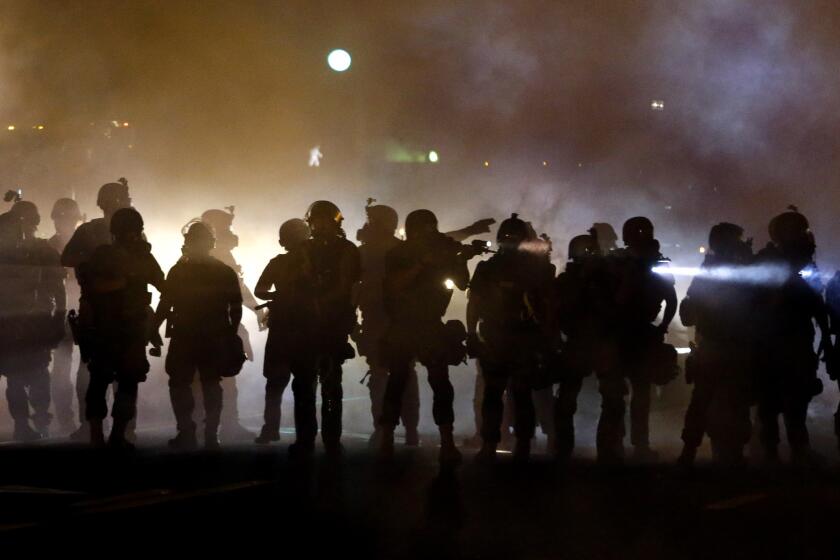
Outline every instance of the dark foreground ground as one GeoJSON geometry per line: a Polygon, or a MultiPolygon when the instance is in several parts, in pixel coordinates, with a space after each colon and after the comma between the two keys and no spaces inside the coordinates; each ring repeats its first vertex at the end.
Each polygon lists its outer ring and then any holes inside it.
{"type": "Polygon", "coordinates": [[[400,450],[391,465],[378,464],[361,439],[348,438],[345,458],[334,463],[319,453],[311,464],[297,464],[288,460],[285,443],[271,448],[235,447],[216,453],[175,454],[165,450],[161,439],[149,438],[134,456],[120,457],[63,443],[50,443],[26,447],[0,445],[0,541],[4,557],[34,555],[54,548],[66,555],[115,556],[138,551],[169,556],[171,552],[210,551],[216,558],[234,546],[238,556],[361,558],[425,557],[430,558],[840,558],[840,474],[836,467],[807,472],[750,469],[737,473],[718,471],[705,466],[687,474],[667,465],[604,470],[583,459],[562,470],[541,456],[525,469],[514,468],[508,455],[501,455],[495,468],[477,467],[466,454],[464,465],[454,472],[439,472],[434,447],[400,450]]]}

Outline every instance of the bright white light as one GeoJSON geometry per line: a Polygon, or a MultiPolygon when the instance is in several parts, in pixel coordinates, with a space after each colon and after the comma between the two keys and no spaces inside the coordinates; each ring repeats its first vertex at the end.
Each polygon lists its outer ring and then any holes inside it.
{"type": "Polygon", "coordinates": [[[13,131],[16,129],[15,125],[8,125],[6,130],[13,131]]]}
{"type": "Polygon", "coordinates": [[[352,60],[350,55],[346,50],[340,49],[335,49],[328,54],[327,61],[330,68],[337,72],[344,72],[350,68],[352,60]]]}
{"type": "Polygon", "coordinates": [[[492,241],[488,241],[490,240],[486,241],[486,246],[488,249],[492,247],[492,241]]]}
{"type": "Polygon", "coordinates": [[[446,279],[444,282],[444,286],[448,289],[450,290],[454,290],[455,286],[455,285],[454,281],[450,279],[446,279]]]}
{"type": "Polygon", "coordinates": [[[308,165],[311,167],[319,167],[323,154],[320,150],[320,146],[315,146],[310,150],[309,154],[309,160],[308,165]]]}
{"type": "Polygon", "coordinates": [[[398,233],[398,237],[404,240],[406,237],[406,233],[405,228],[399,228],[398,233]]]}
{"type": "Polygon", "coordinates": [[[437,152],[433,150],[430,150],[428,154],[428,161],[432,163],[437,163],[439,160],[439,156],[437,152]]]}
{"type": "Polygon", "coordinates": [[[658,111],[660,111],[664,110],[665,105],[663,100],[653,100],[651,103],[651,109],[658,111]]]}
{"type": "Polygon", "coordinates": [[[677,354],[683,355],[686,354],[690,354],[691,352],[691,348],[689,347],[677,347],[676,350],[677,354]]]}
{"type": "Polygon", "coordinates": [[[700,267],[674,267],[667,265],[656,265],[651,270],[656,274],[664,275],[669,274],[679,276],[696,276],[702,273],[700,267]]]}
{"type": "Polygon", "coordinates": [[[699,249],[699,253],[701,254],[705,254],[706,252],[706,248],[704,246],[700,246],[699,249]]]}
{"type": "MultiPolygon", "coordinates": [[[[698,276],[715,280],[747,284],[780,285],[789,280],[791,271],[784,265],[768,264],[760,265],[738,266],[722,266],[702,268],[698,267],[684,267],[664,265],[658,265],[651,268],[652,272],[656,274],[678,276],[696,277],[698,276]]],[[[826,280],[827,276],[811,269],[803,269],[798,274],[803,278],[808,279],[816,276],[826,280]]]]}

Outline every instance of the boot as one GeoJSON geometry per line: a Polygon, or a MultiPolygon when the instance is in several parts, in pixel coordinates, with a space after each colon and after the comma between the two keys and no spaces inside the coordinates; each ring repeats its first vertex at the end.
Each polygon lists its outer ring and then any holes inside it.
{"type": "Polygon", "coordinates": [[[217,430],[207,429],[204,436],[204,448],[207,450],[213,450],[213,451],[221,449],[220,443],[217,430]]]}
{"type": "Polygon", "coordinates": [[[462,459],[461,454],[455,445],[453,435],[453,429],[451,425],[439,427],[440,434],[441,442],[439,454],[439,463],[443,466],[456,466],[461,463],[462,459]]]}
{"type": "Polygon", "coordinates": [[[696,456],[697,448],[693,446],[685,445],[677,461],[677,466],[684,469],[689,469],[694,467],[696,456]]]}
{"type": "Polygon", "coordinates": [[[531,444],[530,439],[521,438],[517,438],[513,453],[513,462],[520,465],[527,464],[530,458],[531,444]]]}
{"type": "Polygon", "coordinates": [[[114,419],[111,432],[108,439],[107,446],[111,449],[122,451],[133,451],[135,447],[126,437],[126,430],[128,425],[128,421],[121,419],[114,419]]]}
{"type": "Polygon", "coordinates": [[[289,455],[292,460],[307,461],[312,458],[314,451],[314,441],[307,441],[297,440],[289,446],[288,451],[289,455]]]}
{"type": "Polygon", "coordinates": [[[624,464],[624,449],[623,444],[619,443],[615,445],[609,445],[603,444],[597,446],[597,462],[600,466],[607,467],[617,467],[624,464]]]}
{"type": "Polygon", "coordinates": [[[480,464],[489,465],[495,463],[497,458],[497,444],[488,442],[485,442],[475,456],[475,462],[480,464]]]}
{"type": "Polygon", "coordinates": [[[196,435],[194,431],[179,431],[176,436],[168,441],[168,447],[184,451],[195,450],[198,445],[196,435]]]}
{"type": "Polygon", "coordinates": [[[263,445],[267,445],[273,442],[278,442],[281,438],[279,430],[274,430],[263,426],[259,435],[254,440],[256,444],[263,445]]]}
{"type": "Polygon", "coordinates": [[[107,444],[107,447],[112,450],[123,452],[130,452],[135,450],[135,446],[130,442],[126,439],[124,434],[116,434],[112,433],[109,437],[107,444]]]}
{"type": "Polygon", "coordinates": [[[105,446],[105,440],[103,428],[103,421],[100,419],[91,419],[82,427],[87,426],[87,430],[89,434],[89,441],[92,446],[97,448],[101,448],[105,446]]]}
{"type": "Polygon", "coordinates": [[[389,426],[388,428],[384,426],[380,428],[379,457],[382,459],[391,459],[394,454],[394,428],[389,426]]]}
{"type": "Polygon", "coordinates": [[[368,440],[368,447],[372,449],[378,449],[380,445],[382,434],[381,430],[377,427],[373,431],[368,440]]]}
{"type": "Polygon", "coordinates": [[[411,447],[418,447],[420,444],[420,439],[418,431],[416,427],[412,428],[406,428],[405,439],[405,445],[411,447]]]}
{"type": "Polygon", "coordinates": [[[13,438],[16,442],[31,442],[36,441],[42,438],[41,433],[31,428],[28,421],[24,422],[15,422],[13,438]]]}

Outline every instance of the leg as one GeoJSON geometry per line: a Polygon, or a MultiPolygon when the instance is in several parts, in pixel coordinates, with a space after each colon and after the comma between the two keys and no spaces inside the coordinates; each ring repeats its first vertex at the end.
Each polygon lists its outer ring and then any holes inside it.
{"type": "Polygon", "coordinates": [[[380,422],[381,427],[387,430],[393,430],[399,422],[400,414],[402,410],[403,397],[405,393],[405,388],[411,373],[412,367],[412,359],[410,355],[404,354],[393,356],[389,363],[389,374],[385,391],[384,400],[380,422]]]}
{"type": "Polygon", "coordinates": [[[449,378],[448,365],[439,363],[427,365],[429,380],[433,393],[433,416],[435,423],[439,426],[452,426],[454,422],[454,389],[449,378]]]}
{"type": "Polygon", "coordinates": [[[554,419],[554,397],[552,385],[544,388],[532,390],[532,399],[537,421],[543,433],[552,443],[553,448],[556,435],[556,427],[554,419]]]}
{"type": "Polygon", "coordinates": [[[789,445],[791,451],[791,455],[794,460],[807,460],[810,455],[810,440],[807,425],[807,410],[811,399],[798,394],[792,395],[786,400],[783,416],[789,445]]]}
{"type": "Polygon", "coordinates": [[[38,438],[36,434],[32,429],[29,422],[30,418],[29,401],[26,390],[28,382],[27,375],[22,372],[16,372],[7,376],[7,382],[6,395],[8,404],[9,412],[14,422],[14,439],[17,441],[30,441],[38,438]]]}
{"type": "Polygon", "coordinates": [[[224,401],[222,409],[221,429],[226,438],[235,440],[248,439],[252,438],[253,434],[240,423],[238,403],[238,385],[236,377],[223,377],[221,380],[221,386],[223,390],[223,397],[224,401]]]}
{"type": "Polygon", "coordinates": [[[416,367],[416,363],[412,363],[412,367],[405,386],[405,390],[403,396],[403,403],[401,411],[401,417],[406,433],[406,445],[419,445],[419,439],[418,430],[420,409],[419,390],[419,385],[416,367]]]}
{"type": "Polygon", "coordinates": [[[216,372],[209,368],[203,368],[201,372],[201,382],[203,398],[205,405],[205,447],[212,448],[219,447],[218,434],[223,405],[223,390],[221,382],[221,378],[216,372]]]}
{"type": "Polygon", "coordinates": [[[715,394],[707,431],[720,461],[730,465],[742,465],[744,460],[744,450],[751,438],[752,426],[750,416],[751,384],[747,373],[750,364],[741,358],[722,364],[719,369],[718,388],[715,394]]]}
{"type": "Polygon", "coordinates": [[[760,440],[764,450],[766,461],[774,462],[778,460],[778,446],[780,442],[780,438],[778,420],[778,410],[776,406],[765,397],[758,405],[758,415],[760,426],[760,440]]]}
{"type": "Polygon", "coordinates": [[[631,379],[632,393],[630,406],[631,424],[631,442],[634,447],[638,449],[650,449],[649,432],[649,426],[651,402],[651,383],[637,374],[631,379]]]}
{"type": "Polygon", "coordinates": [[[169,377],[168,385],[171,404],[176,421],[177,436],[169,441],[169,446],[184,449],[192,449],[196,447],[196,424],[193,418],[195,407],[194,378],[195,378],[196,365],[189,347],[184,341],[177,338],[171,340],[165,363],[165,370],[169,377]]]}
{"type": "Polygon", "coordinates": [[[475,419],[476,434],[479,435],[482,433],[483,417],[483,401],[485,389],[485,380],[481,366],[479,361],[477,359],[475,363],[477,369],[476,374],[473,403],[473,408],[475,419]]]}
{"type": "Polygon", "coordinates": [[[441,441],[439,460],[442,465],[454,465],[460,462],[462,456],[455,446],[453,433],[454,417],[454,389],[449,378],[448,365],[444,363],[431,363],[426,365],[433,394],[433,413],[434,421],[438,425],[441,441]]]}
{"type": "Polygon", "coordinates": [[[264,415],[264,424],[260,435],[257,439],[257,443],[268,443],[272,441],[277,441],[281,438],[279,432],[281,421],[281,413],[282,397],[291,375],[289,365],[284,353],[280,352],[269,343],[266,347],[263,373],[266,380],[266,389],[264,415]]]}
{"type": "Polygon", "coordinates": [[[336,451],[339,447],[342,430],[343,400],[342,373],[342,366],[340,361],[331,357],[325,357],[321,365],[320,374],[322,400],[321,413],[322,425],[321,432],[323,443],[328,450],[336,451]]]}
{"type": "Polygon", "coordinates": [[[100,424],[107,416],[108,410],[106,398],[108,389],[113,380],[113,373],[106,364],[96,362],[92,360],[88,367],[89,375],[84,402],[85,402],[85,417],[87,421],[97,420],[100,424]]]}
{"type": "Polygon", "coordinates": [[[73,339],[67,336],[53,351],[51,384],[52,388],[52,399],[58,423],[62,430],[69,433],[75,430],[73,415],[73,394],[74,390],[71,378],[71,374],[73,351],[73,339]]]}
{"type": "Polygon", "coordinates": [[[838,407],[834,415],[834,432],[838,442],[838,447],[840,447],[840,403],[838,403],[838,407]]]}
{"type": "Polygon", "coordinates": [[[715,383],[707,377],[713,372],[702,372],[706,377],[698,376],[695,380],[691,398],[685,415],[682,439],[684,446],[680,460],[687,465],[693,463],[697,448],[701,445],[703,438],[707,431],[707,422],[709,411],[715,395],[715,383]]]}
{"type": "Polygon", "coordinates": [[[75,388],[79,415],[79,420],[81,424],[85,424],[87,420],[86,409],[86,398],[91,376],[88,363],[82,362],[81,359],[77,371],[75,388]]]}
{"type": "Polygon", "coordinates": [[[535,434],[536,422],[536,413],[534,399],[534,392],[531,385],[521,375],[515,375],[509,387],[509,392],[516,405],[516,413],[514,430],[516,438],[515,459],[519,461],[527,460],[530,454],[530,443],[535,434]]]}
{"type": "Polygon", "coordinates": [[[378,429],[380,420],[383,412],[385,393],[388,382],[388,372],[387,368],[380,364],[371,363],[374,361],[368,358],[369,370],[368,386],[371,404],[370,408],[374,429],[378,429]]]}
{"type": "Polygon", "coordinates": [[[487,365],[482,365],[483,377],[483,395],[481,400],[482,406],[480,414],[481,418],[481,437],[485,446],[495,451],[502,438],[501,430],[504,406],[503,397],[507,384],[508,379],[499,368],[494,368],[487,365]]]}
{"type": "MultiPolygon", "coordinates": [[[[33,422],[37,431],[44,435],[47,435],[52,417],[49,411],[51,403],[50,384],[50,374],[45,364],[30,374],[29,385],[29,401],[33,411],[33,422]]],[[[44,357],[48,359],[48,353],[44,357]]]]}
{"type": "Polygon", "coordinates": [[[314,446],[314,442],[317,431],[316,406],[316,392],[317,378],[314,364],[308,361],[293,362],[291,371],[293,376],[292,389],[294,396],[294,411],[296,430],[296,441],[301,447],[310,449],[314,446]]]}
{"type": "Polygon", "coordinates": [[[571,456],[575,443],[575,433],[574,418],[577,408],[577,400],[582,387],[583,377],[575,374],[571,374],[559,384],[555,405],[555,418],[556,446],[555,450],[560,458],[566,459],[571,456]]]}
{"type": "Polygon", "coordinates": [[[597,429],[596,443],[599,461],[614,462],[622,460],[624,455],[623,442],[625,431],[624,421],[625,407],[625,396],[627,392],[627,386],[623,376],[619,373],[614,371],[599,375],[599,390],[602,398],[601,413],[597,429]]]}
{"type": "Polygon", "coordinates": [[[115,393],[112,411],[113,424],[111,433],[109,439],[109,445],[115,445],[126,446],[125,435],[126,429],[131,421],[136,416],[137,402],[139,383],[135,379],[125,378],[118,381],[115,393]]]}

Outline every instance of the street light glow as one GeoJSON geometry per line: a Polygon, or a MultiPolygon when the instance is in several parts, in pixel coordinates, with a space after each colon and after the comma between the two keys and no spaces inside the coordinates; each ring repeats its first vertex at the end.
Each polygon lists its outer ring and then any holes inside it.
{"type": "Polygon", "coordinates": [[[340,49],[335,49],[328,54],[327,61],[330,68],[337,72],[344,72],[350,68],[352,60],[350,55],[346,50],[340,49]]]}
{"type": "Polygon", "coordinates": [[[428,161],[432,163],[436,163],[439,161],[439,157],[437,152],[433,150],[430,150],[428,154],[428,161]]]}

